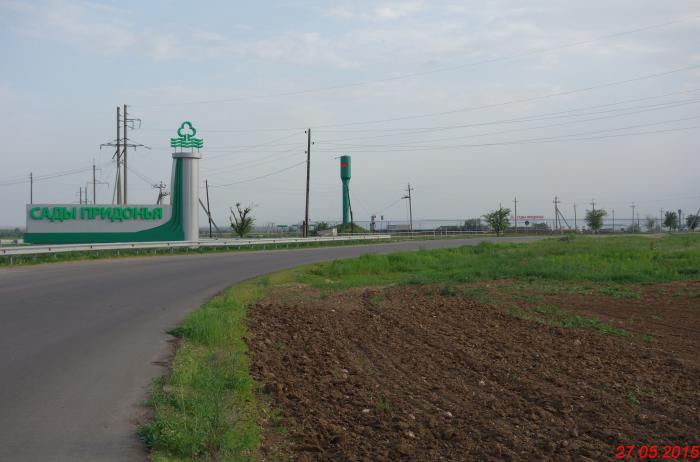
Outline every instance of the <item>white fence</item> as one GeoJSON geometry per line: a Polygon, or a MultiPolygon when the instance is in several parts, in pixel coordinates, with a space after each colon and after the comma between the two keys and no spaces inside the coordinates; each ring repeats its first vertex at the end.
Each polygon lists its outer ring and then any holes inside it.
{"type": "Polygon", "coordinates": [[[236,248],[258,246],[266,248],[278,248],[295,244],[299,245],[304,244],[328,242],[389,239],[392,235],[382,234],[367,234],[361,235],[330,237],[286,238],[252,239],[218,239],[191,241],[154,242],[116,243],[72,244],[24,246],[14,247],[0,247],[0,256],[51,254],[70,252],[78,252],[108,250],[166,249],[176,249],[180,248],[197,249],[203,247],[228,248],[236,248]]]}

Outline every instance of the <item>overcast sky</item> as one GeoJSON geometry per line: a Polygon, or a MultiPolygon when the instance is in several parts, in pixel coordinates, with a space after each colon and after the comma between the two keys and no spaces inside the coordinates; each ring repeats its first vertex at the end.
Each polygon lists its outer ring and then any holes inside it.
{"type": "Polygon", "coordinates": [[[0,155],[0,226],[22,225],[30,186],[25,181],[30,171],[39,176],[82,169],[79,173],[38,181],[34,189],[35,202],[62,203],[78,202],[78,189],[92,179],[87,169],[94,158],[100,167],[97,202],[111,203],[115,171],[109,150],[98,146],[115,138],[115,106],[127,103],[132,116],[142,118],[142,128],[131,133],[134,140],[154,148],[130,153],[129,200],[133,203],[154,203],[157,193],[151,183],[170,180],[171,159],[169,141],[182,120],[191,120],[205,141],[200,180],[210,180],[214,218],[225,223],[228,207],[238,202],[255,204],[258,223],[292,223],[302,220],[304,203],[306,126],[312,128],[311,220],[339,220],[342,211],[337,155],[353,155],[351,193],[356,220],[367,220],[373,212],[395,220],[406,219],[405,201],[399,200],[408,181],[415,187],[413,209],[417,219],[461,219],[482,214],[518,197],[518,214],[552,216],[552,198],[559,195],[565,215],[590,207],[591,198],[620,217],[631,215],[630,203],[636,203],[642,217],[669,208],[695,212],[700,205],[700,4],[696,1],[421,1],[257,2],[103,1],[0,1],[1,72],[0,77],[0,119],[4,132],[0,155]]]}

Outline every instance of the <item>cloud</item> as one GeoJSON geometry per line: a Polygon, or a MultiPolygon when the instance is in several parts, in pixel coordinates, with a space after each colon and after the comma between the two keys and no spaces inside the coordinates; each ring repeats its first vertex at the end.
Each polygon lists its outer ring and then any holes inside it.
{"type": "Polygon", "coordinates": [[[425,7],[423,1],[394,1],[392,2],[384,2],[378,5],[373,2],[366,4],[362,2],[355,2],[343,4],[337,4],[326,11],[324,15],[345,20],[384,21],[396,20],[401,18],[410,16],[424,9],[425,7]]]}
{"type": "Polygon", "coordinates": [[[244,58],[256,60],[296,64],[301,66],[322,65],[330,65],[343,70],[357,66],[356,61],[343,56],[340,44],[329,39],[317,32],[294,32],[255,39],[242,39],[229,37],[213,32],[197,30],[185,38],[168,33],[156,32],[147,35],[145,39],[150,56],[157,61],[176,60],[186,56],[190,60],[194,59],[207,60],[211,59],[244,58]]]}
{"type": "Polygon", "coordinates": [[[128,13],[128,11],[90,2],[77,3],[61,2],[53,0],[29,4],[17,2],[0,2],[0,8],[10,11],[15,20],[10,20],[10,27],[21,33],[32,37],[52,40],[56,39],[103,52],[122,52],[134,45],[137,39],[129,26],[120,16],[128,13]]]}

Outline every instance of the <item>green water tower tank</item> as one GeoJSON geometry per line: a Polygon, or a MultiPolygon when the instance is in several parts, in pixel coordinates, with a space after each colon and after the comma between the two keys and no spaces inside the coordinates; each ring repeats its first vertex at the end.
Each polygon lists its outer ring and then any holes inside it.
{"type": "Polygon", "coordinates": [[[350,223],[350,207],[349,188],[349,184],[351,177],[351,157],[348,155],[344,155],[340,157],[340,175],[342,183],[342,200],[343,224],[346,224],[350,223]]]}

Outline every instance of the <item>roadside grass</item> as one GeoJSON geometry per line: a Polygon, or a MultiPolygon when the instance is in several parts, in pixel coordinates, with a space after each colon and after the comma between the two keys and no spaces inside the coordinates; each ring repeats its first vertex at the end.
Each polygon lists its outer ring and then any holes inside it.
{"type": "Polygon", "coordinates": [[[350,260],[338,260],[318,265],[309,270],[303,281],[317,287],[341,289],[350,287],[395,284],[409,284],[466,283],[482,280],[513,279],[526,280],[583,281],[620,284],[629,283],[662,282],[700,278],[700,234],[674,235],[656,239],[634,236],[597,238],[593,237],[575,237],[564,240],[551,239],[524,244],[494,243],[484,242],[476,246],[426,251],[394,253],[385,255],[366,255],[350,260]]]}
{"type": "Polygon", "coordinates": [[[272,412],[255,399],[256,385],[250,374],[245,338],[247,334],[245,323],[247,305],[265,296],[273,285],[282,283],[295,273],[287,272],[239,284],[225,291],[188,316],[180,326],[171,333],[181,339],[168,374],[155,381],[152,387],[149,403],[153,410],[153,420],[139,429],[139,436],[151,450],[153,461],[168,461],[251,460],[261,441],[260,417],[272,412]]]}
{"type": "MultiPolygon", "coordinates": [[[[545,301],[545,295],[600,293],[611,297],[634,298],[640,294],[624,285],[628,283],[666,282],[700,278],[700,236],[669,236],[657,239],[642,237],[577,237],[566,240],[551,240],[522,244],[482,244],[470,247],[364,256],[355,259],[303,266],[233,286],[192,313],[174,333],[180,340],[169,374],[154,382],[149,402],[153,409],[153,420],[141,428],[139,434],[150,449],[154,461],[172,461],[255,460],[263,435],[262,422],[272,423],[272,431],[284,434],[284,427],[273,418],[279,413],[257,397],[259,389],[249,372],[245,322],[248,305],[264,297],[277,286],[290,283],[307,284],[320,290],[320,297],[345,288],[399,284],[429,284],[436,295],[451,297],[466,296],[503,310],[515,316],[557,327],[595,330],[602,334],[630,336],[629,332],[591,317],[580,316],[545,301]]],[[[376,409],[388,409],[391,405],[381,393],[377,398],[376,409]]],[[[632,404],[639,399],[636,389],[626,397],[632,404]]],[[[639,338],[646,343],[656,342],[655,338],[647,334],[639,338]]],[[[357,368],[365,368],[364,360],[359,358],[357,368]]],[[[380,304],[383,298],[375,294],[373,301],[380,304]]],[[[287,460],[284,450],[278,460],[287,460]]]]}

